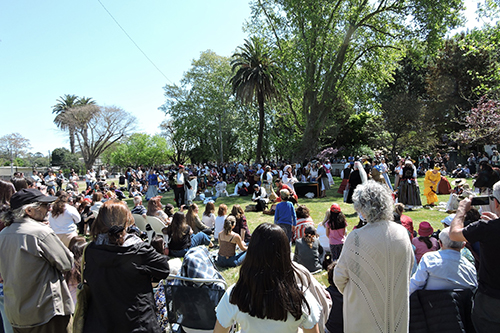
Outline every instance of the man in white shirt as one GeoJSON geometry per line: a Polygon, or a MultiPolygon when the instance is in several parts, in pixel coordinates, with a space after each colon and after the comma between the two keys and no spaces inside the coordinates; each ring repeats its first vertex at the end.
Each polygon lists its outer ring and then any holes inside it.
{"type": "Polygon", "coordinates": [[[183,165],[179,165],[179,169],[178,171],[174,176],[174,181],[175,185],[174,186],[175,200],[178,208],[185,204],[185,187],[191,189],[191,185],[188,178],[190,176],[183,170],[185,170],[183,165]]]}
{"type": "Polygon", "coordinates": [[[266,191],[264,187],[260,187],[257,183],[254,186],[254,192],[252,197],[252,201],[257,203],[256,204],[256,211],[263,211],[266,207],[267,204],[269,200],[267,197],[267,195],[266,191]]]}

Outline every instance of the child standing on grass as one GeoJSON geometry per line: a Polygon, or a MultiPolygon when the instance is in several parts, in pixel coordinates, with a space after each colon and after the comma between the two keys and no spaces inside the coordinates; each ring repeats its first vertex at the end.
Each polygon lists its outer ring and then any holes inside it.
{"type": "Polygon", "coordinates": [[[332,260],[337,260],[340,256],[342,249],[344,243],[346,238],[346,232],[347,222],[345,217],[341,210],[340,206],[334,203],[326,213],[324,223],[326,230],[326,234],[329,239],[330,249],[332,260]]]}

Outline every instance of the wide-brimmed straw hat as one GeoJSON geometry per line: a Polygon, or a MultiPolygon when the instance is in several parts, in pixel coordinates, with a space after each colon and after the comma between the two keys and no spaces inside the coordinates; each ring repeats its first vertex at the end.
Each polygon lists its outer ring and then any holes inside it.
{"type": "Polygon", "coordinates": [[[466,179],[462,178],[458,178],[456,179],[451,182],[451,186],[455,187],[459,186],[463,186],[466,182],[466,179]]]}

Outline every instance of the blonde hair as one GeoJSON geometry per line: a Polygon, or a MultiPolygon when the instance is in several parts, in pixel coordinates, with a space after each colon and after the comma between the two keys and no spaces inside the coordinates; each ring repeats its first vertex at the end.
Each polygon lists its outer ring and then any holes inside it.
{"type": "Polygon", "coordinates": [[[290,192],[286,189],[282,189],[280,192],[280,198],[283,200],[287,200],[289,198],[290,194],[290,192]]]}

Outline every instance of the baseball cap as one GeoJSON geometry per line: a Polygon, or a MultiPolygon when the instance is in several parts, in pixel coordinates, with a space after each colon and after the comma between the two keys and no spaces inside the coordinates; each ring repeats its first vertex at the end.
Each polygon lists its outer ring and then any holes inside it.
{"type": "Polygon", "coordinates": [[[39,202],[42,203],[50,203],[55,201],[58,198],[54,196],[47,196],[38,190],[30,188],[26,188],[21,190],[17,192],[12,196],[10,201],[11,209],[16,209],[28,204],[39,202]]]}
{"type": "Polygon", "coordinates": [[[450,226],[452,221],[453,221],[454,217],[455,219],[456,214],[452,214],[448,216],[442,220],[441,219],[441,223],[446,224],[448,226],[450,226]]]}
{"type": "Polygon", "coordinates": [[[341,209],[339,205],[335,203],[331,205],[330,211],[334,213],[340,213],[341,211],[341,209]]]}

